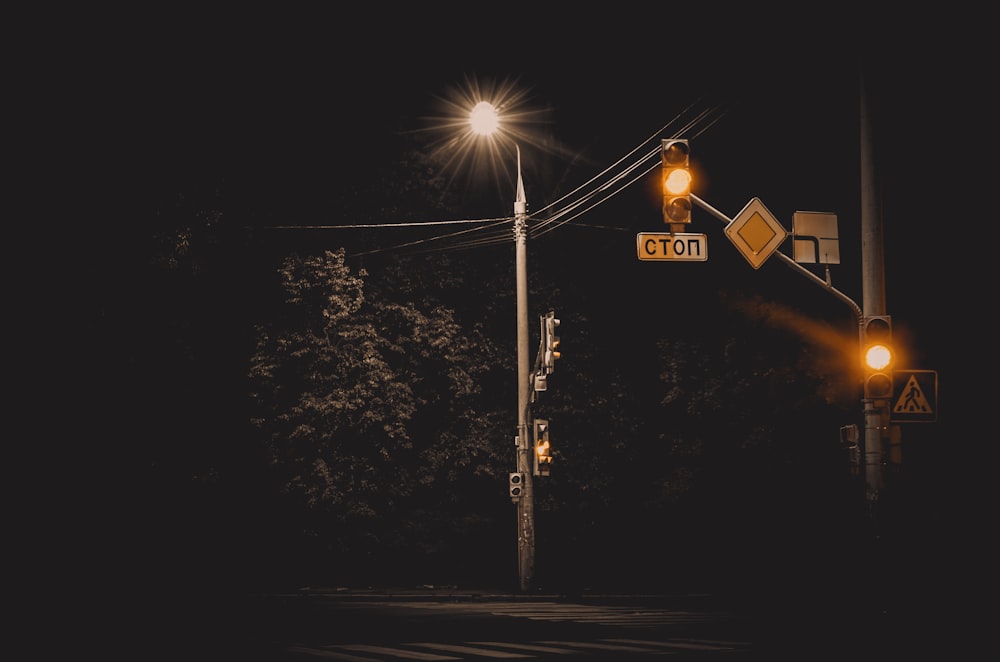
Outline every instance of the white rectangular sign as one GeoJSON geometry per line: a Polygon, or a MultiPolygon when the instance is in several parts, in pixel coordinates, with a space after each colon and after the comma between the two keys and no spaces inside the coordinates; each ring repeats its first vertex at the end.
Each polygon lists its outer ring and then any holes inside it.
{"type": "Polygon", "coordinates": [[[838,220],[836,214],[817,212],[795,211],[793,215],[793,260],[799,263],[840,264],[838,228],[838,220]]]}
{"type": "Polygon", "coordinates": [[[708,260],[707,249],[707,235],[695,233],[638,233],[637,238],[637,251],[639,260],[660,261],[704,261],[708,260]]]}

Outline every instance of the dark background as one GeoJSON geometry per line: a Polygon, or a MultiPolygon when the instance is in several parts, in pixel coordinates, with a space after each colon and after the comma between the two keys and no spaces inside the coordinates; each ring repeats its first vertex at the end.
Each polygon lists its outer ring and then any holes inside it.
{"type": "MultiPolygon", "coordinates": [[[[831,268],[833,285],[861,304],[858,85],[859,62],[869,87],[885,237],[886,305],[911,368],[939,371],[939,421],[928,426],[906,425],[908,479],[921,500],[927,535],[914,555],[948,592],[975,581],[971,561],[981,553],[982,462],[989,439],[967,366],[958,356],[956,330],[977,331],[990,281],[977,272],[975,219],[966,184],[976,180],[969,156],[979,153],[979,41],[959,37],[949,20],[905,14],[876,19],[847,12],[816,13],[649,10],[499,7],[475,19],[466,4],[431,12],[415,9],[336,14],[217,12],[80,15],[28,21],[33,37],[17,57],[25,150],[14,182],[24,182],[26,239],[18,246],[26,282],[47,281],[40,273],[60,273],[58,285],[26,305],[43,319],[48,348],[23,392],[56,394],[60,400],[28,398],[43,417],[59,411],[50,460],[63,468],[53,506],[61,524],[41,526],[56,542],[45,549],[68,576],[113,577],[134,590],[166,560],[143,547],[141,414],[122,410],[143,386],[120,382],[137,367],[118,365],[119,349],[143,341],[115,334],[130,298],[143,296],[143,283],[133,279],[154,212],[177,195],[221,189],[242,205],[261,257],[272,259],[287,249],[317,251],[349,244],[352,236],[328,232],[275,233],[274,226],[437,220],[343,213],[350,192],[421,136],[449,88],[471,80],[517,81],[532,106],[546,109],[543,134],[558,151],[521,147],[529,210],[541,209],[657,133],[686,109],[713,110],[719,120],[691,141],[700,197],[731,217],[758,196],[788,229],[796,209],[837,213],[842,263],[831,268]],[[930,168],[944,172],[943,187],[926,182],[930,168]]],[[[663,230],[656,193],[637,185],[590,213],[529,245],[529,267],[542,281],[564,277],[605,303],[608,326],[630,318],[640,329],[679,325],[702,315],[703,294],[735,285],[834,321],[849,314],[844,305],[774,260],[754,271],[725,239],[720,221],[697,209],[691,231],[709,234],[709,261],[689,264],[638,263],[634,233],[663,230]]],[[[514,182],[478,179],[463,171],[452,182],[470,218],[507,215],[514,182]]],[[[876,577],[881,569],[865,567],[865,551],[846,551],[844,575],[876,577]]],[[[729,565],[726,576],[757,586],[750,563],[729,565]]],[[[571,344],[572,313],[565,312],[565,338],[571,344]]],[[[374,241],[392,246],[388,229],[374,241]]],[[[922,570],[908,564],[903,582],[922,570]]],[[[640,361],[618,345],[623,361],[640,361]]],[[[641,540],[670,543],[651,533],[641,540]]]]}

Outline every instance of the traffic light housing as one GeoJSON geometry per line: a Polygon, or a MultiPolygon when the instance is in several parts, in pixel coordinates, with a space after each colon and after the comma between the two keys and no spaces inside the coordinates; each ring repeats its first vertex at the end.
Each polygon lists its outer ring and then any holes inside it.
{"type": "Polygon", "coordinates": [[[663,206],[663,216],[664,222],[669,224],[690,223],[692,206],[691,197],[691,175],[689,167],[689,156],[690,150],[688,141],[684,139],[663,139],[661,144],[663,206]]]}
{"type": "Polygon", "coordinates": [[[895,353],[892,340],[891,316],[866,316],[863,323],[862,346],[862,361],[864,373],[864,397],[872,399],[887,399],[893,396],[893,387],[892,370],[895,358],[895,353]]]}
{"type": "Polygon", "coordinates": [[[859,476],[861,471],[861,450],[859,444],[860,439],[858,426],[855,423],[840,427],[840,438],[842,447],[847,450],[848,458],[848,463],[850,474],[855,476],[859,476]]]}
{"type": "Polygon", "coordinates": [[[555,317],[554,311],[551,311],[542,317],[543,352],[542,365],[544,374],[549,374],[554,371],[555,361],[560,358],[561,354],[559,350],[560,346],[560,339],[555,333],[560,324],[560,320],[555,317]]]}
{"type": "Polygon", "coordinates": [[[509,475],[509,494],[514,499],[520,498],[524,492],[524,474],[520,472],[511,472],[509,475]]]}
{"type": "Polygon", "coordinates": [[[549,475],[552,461],[550,438],[549,437],[549,425],[547,419],[535,419],[534,424],[535,456],[534,471],[534,475],[539,476],[549,475]]]}

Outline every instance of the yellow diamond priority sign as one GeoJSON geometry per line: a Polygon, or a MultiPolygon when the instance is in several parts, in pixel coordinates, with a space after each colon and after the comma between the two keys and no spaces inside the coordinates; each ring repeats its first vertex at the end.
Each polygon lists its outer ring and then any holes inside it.
{"type": "Polygon", "coordinates": [[[756,196],[744,208],[725,228],[725,234],[755,269],[759,268],[787,238],[788,233],[756,196]]]}

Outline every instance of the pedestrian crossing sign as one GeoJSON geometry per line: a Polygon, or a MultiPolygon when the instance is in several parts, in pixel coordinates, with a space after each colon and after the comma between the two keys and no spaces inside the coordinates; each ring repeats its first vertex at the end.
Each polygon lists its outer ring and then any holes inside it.
{"type": "Polygon", "coordinates": [[[934,422],[937,418],[937,372],[930,370],[901,370],[893,372],[893,398],[890,413],[890,421],[898,423],[907,422],[934,422]]]}

